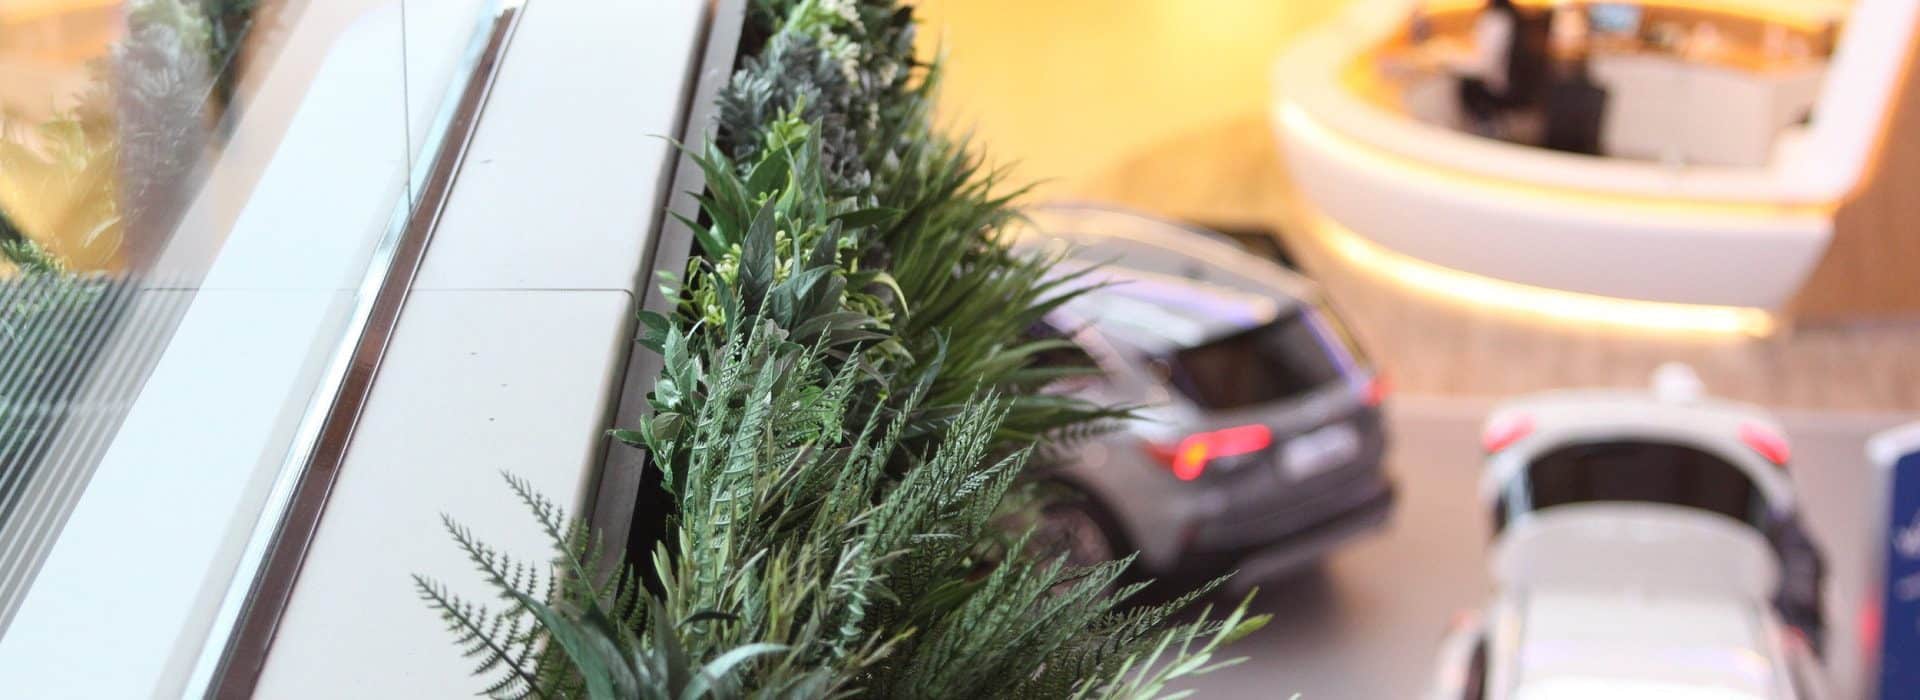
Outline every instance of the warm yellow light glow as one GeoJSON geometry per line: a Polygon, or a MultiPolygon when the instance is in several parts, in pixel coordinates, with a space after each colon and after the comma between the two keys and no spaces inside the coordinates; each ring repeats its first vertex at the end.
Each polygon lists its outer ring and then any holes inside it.
{"type": "MultiPolygon", "coordinates": [[[[1846,3],[1839,0],[1635,0],[1634,4],[1655,8],[1718,14],[1771,23],[1802,31],[1813,32],[1822,30],[1827,22],[1844,18],[1848,8],[1846,3]]],[[[1485,0],[1427,0],[1422,5],[1427,11],[1436,13],[1474,11],[1485,6],[1485,0]]],[[[1516,0],[1519,5],[1531,7],[1550,7],[1562,4],[1557,0],[1516,0]]]]}
{"type": "Polygon", "coordinates": [[[1326,249],[1350,265],[1395,282],[1411,290],[1472,306],[1525,317],[1585,325],[1600,325],[1651,331],[1727,335],[1767,336],[1773,332],[1777,324],[1766,309],[1665,303],[1613,298],[1531,286],[1485,277],[1435,265],[1380,247],[1316,211],[1307,216],[1311,230],[1326,249]]]}
{"type": "MultiPolygon", "coordinates": [[[[1500,195],[1514,201],[1529,199],[1604,210],[1641,212],[1678,216],[1814,217],[1829,219],[1838,208],[1838,202],[1800,203],[1754,201],[1722,201],[1611,192],[1535,183],[1467,170],[1459,166],[1419,160],[1361,140],[1322,122],[1298,102],[1286,101],[1279,108],[1279,118],[1291,136],[1317,143],[1324,151],[1339,152],[1357,160],[1367,161],[1372,168],[1396,171],[1446,187],[1470,188],[1500,195]]],[[[1490,141],[1488,149],[1528,149],[1532,147],[1490,141]]]]}
{"type": "Polygon", "coordinates": [[[72,13],[93,11],[116,6],[123,0],[0,0],[0,24],[22,24],[72,13]]]}
{"type": "Polygon", "coordinates": [[[1270,60],[1303,33],[1340,13],[1353,0],[914,0],[921,57],[929,60],[944,49],[937,114],[940,124],[973,136],[976,143],[991,144],[990,159],[1011,169],[1007,182],[1033,183],[1035,200],[1062,197],[1113,198],[1117,190],[1132,187],[1144,174],[1136,159],[1162,153],[1171,145],[1265,113],[1270,60]]]}

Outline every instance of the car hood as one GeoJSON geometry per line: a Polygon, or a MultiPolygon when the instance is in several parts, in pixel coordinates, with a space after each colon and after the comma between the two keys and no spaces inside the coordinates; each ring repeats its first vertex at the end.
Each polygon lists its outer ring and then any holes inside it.
{"type": "Polygon", "coordinates": [[[1748,525],[1714,513],[1660,504],[1611,502],[1565,505],[1544,509],[1509,526],[1494,543],[1493,574],[1502,587],[1603,590],[1648,590],[1768,600],[1774,593],[1779,577],[1779,563],[1767,541],[1748,525]]]}
{"type": "Polygon", "coordinates": [[[1525,639],[1512,653],[1509,681],[1513,686],[1512,700],[1558,700],[1616,698],[1660,698],[1674,700],[1754,700],[1781,697],[1775,663],[1761,623],[1763,604],[1734,598],[1651,592],[1574,592],[1544,589],[1527,591],[1520,599],[1526,619],[1518,626],[1525,639]]]}

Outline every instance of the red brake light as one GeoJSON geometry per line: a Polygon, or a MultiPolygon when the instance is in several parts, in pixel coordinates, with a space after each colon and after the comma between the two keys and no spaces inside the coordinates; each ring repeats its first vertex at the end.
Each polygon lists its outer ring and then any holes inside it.
{"type": "Polygon", "coordinates": [[[1770,428],[1754,423],[1747,423],[1740,426],[1739,435],[1741,441],[1774,465],[1784,467],[1791,458],[1791,446],[1784,437],[1770,428]]]}
{"type": "Polygon", "coordinates": [[[1364,384],[1362,397],[1366,405],[1370,407],[1379,407],[1391,391],[1391,385],[1385,374],[1376,373],[1364,384]]]}
{"type": "Polygon", "coordinates": [[[1272,432],[1266,425],[1247,425],[1190,435],[1171,447],[1163,444],[1149,444],[1148,449],[1157,458],[1168,465],[1175,476],[1183,481],[1193,481],[1203,474],[1208,462],[1214,459],[1246,455],[1266,449],[1272,444],[1272,432]]]}
{"type": "Polygon", "coordinates": [[[1523,415],[1503,416],[1487,426],[1482,435],[1481,441],[1483,450],[1488,454],[1494,454],[1508,447],[1531,434],[1535,428],[1535,423],[1531,416],[1523,415]]]}
{"type": "Polygon", "coordinates": [[[1884,619],[1882,611],[1882,603],[1876,597],[1869,597],[1860,607],[1856,624],[1856,631],[1860,648],[1877,652],[1881,647],[1884,619]]]}

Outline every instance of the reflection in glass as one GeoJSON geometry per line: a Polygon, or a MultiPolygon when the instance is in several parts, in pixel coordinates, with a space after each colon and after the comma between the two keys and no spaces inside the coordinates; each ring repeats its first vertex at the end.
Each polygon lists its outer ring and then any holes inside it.
{"type": "Polygon", "coordinates": [[[0,11],[0,66],[10,78],[0,81],[0,318],[0,573],[0,625],[10,618],[108,434],[154,359],[153,351],[107,359],[109,340],[138,329],[146,346],[165,334],[182,303],[135,303],[157,253],[166,244],[200,185],[195,169],[216,146],[216,129],[233,94],[235,59],[253,23],[256,0],[134,0],[124,3],[52,3],[0,11]],[[137,306],[145,309],[141,323],[128,314],[137,306]]]}
{"type": "Polygon", "coordinates": [[[310,449],[413,207],[410,186],[437,152],[454,96],[462,92],[497,4],[482,0],[0,0],[0,684],[22,697],[180,695],[197,679],[204,645],[219,646],[258,563],[257,539],[278,525],[280,488],[310,449]],[[72,664],[113,667],[113,674],[58,673],[72,664]],[[140,573],[138,587],[115,582],[129,566],[140,573]]]}
{"type": "Polygon", "coordinates": [[[138,268],[173,228],[196,185],[190,173],[211,142],[211,126],[219,120],[231,95],[234,73],[227,71],[249,27],[256,0],[133,0],[119,13],[55,11],[10,27],[0,14],[0,36],[30,38],[0,42],[0,55],[7,55],[10,72],[37,69],[44,79],[24,82],[26,91],[0,91],[0,212],[6,216],[0,235],[19,248],[37,248],[79,270],[120,272],[138,268]],[[44,84],[72,91],[65,94],[32,94],[32,88],[44,84]],[[120,36],[96,48],[88,40],[117,30],[120,36]],[[80,46],[65,45],[61,38],[76,34],[80,46]]]}

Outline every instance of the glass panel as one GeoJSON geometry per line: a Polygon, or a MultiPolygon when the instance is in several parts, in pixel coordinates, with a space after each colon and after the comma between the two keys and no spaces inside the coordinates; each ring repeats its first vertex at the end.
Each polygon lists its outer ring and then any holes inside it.
{"type": "Polygon", "coordinates": [[[1673,444],[1641,442],[1614,442],[1571,446],[1555,450],[1535,460],[1528,468],[1527,477],[1531,506],[1535,510],[1568,504],[1602,501],[1634,501],[1678,505],[1715,512],[1756,526],[1764,532],[1770,530],[1765,502],[1752,480],[1739,468],[1701,450],[1673,444]]]}
{"type": "Polygon", "coordinates": [[[1318,329],[1311,313],[1294,313],[1268,324],[1175,353],[1171,366],[1174,384],[1198,404],[1213,409],[1239,408],[1295,397],[1340,379],[1345,375],[1335,349],[1329,346],[1331,335],[1318,329]]]}
{"type": "Polygon", "coordinates": [[[220,642],[293,476],[303,465],[417,196],[497,8],[484,0],[0,0],[0,373],[0,678],[22,696],[118,697],[178,694],[199,663],[202,644],[220,642]],[[104,665],[114,674],[47,672],[104,665]]]}

